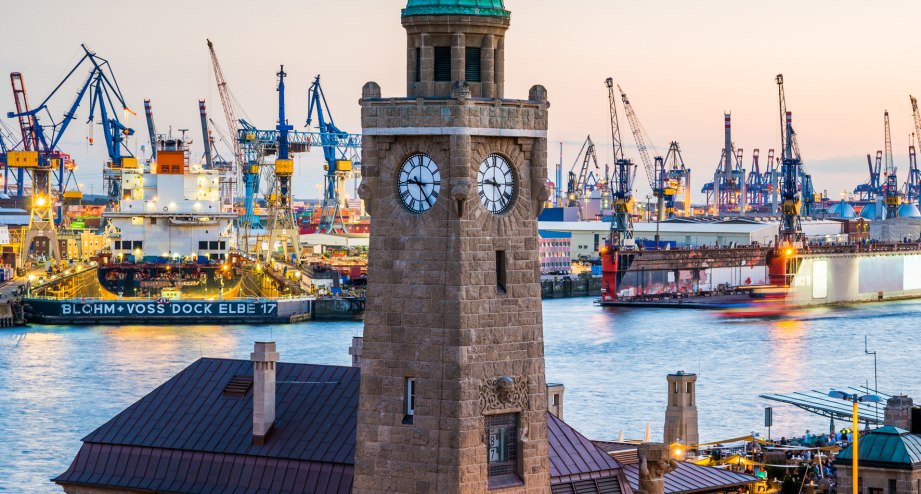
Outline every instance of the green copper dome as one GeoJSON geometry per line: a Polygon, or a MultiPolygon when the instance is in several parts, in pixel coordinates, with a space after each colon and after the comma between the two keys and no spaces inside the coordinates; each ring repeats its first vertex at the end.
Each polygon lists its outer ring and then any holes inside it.
{"type": "Polygon", "coordinates": [[[407,6],[402,12],[403,17],[422,15],[466,15],[500,17],[510,17],[510,12],[504,8],[504,0],[409,0],[407,6]]]}

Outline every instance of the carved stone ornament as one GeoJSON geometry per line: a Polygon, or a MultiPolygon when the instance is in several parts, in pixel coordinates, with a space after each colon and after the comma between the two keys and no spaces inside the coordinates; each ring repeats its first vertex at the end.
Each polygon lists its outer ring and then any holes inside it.
{"type": "Polygon", "coordinates": [[[363,177],[357,191],[359,196],[365,203],[365,209],[370,216],[373,216],[373,189],[372,178],[368,177],[363,177]]]}
{"type": "Polygon", "coordinates": [[[528,386],[527,381],[521,378],[505,377],[487,379],[480,387],[480,404],[481,412],[516,409],[521,410],[525,410],[529,409],[528,386]]]}
{"type": "Polygon", "coordinates": [[[664,476],[678,467],[677,461],[670,457],[670,451],[667,445],[660,443],[644,443],[638,446],[638,455],[640,462],[640,469],[639,488],[634,492],[637,494],[664,494],[665,488],[665,481],[664,476]]]}
{"type": "Polygon", "coordinates": [[[451,180],[451,191],[450,189],[451,198],[455,201],[457,216],[462,219],[464,215],[464,206],[470,195],[472,188],[472,179],[466,178],[456,178],[451,180]]]}
{"type": "Polygon", "coordinates": [[[534,197],[534,209],[537,218],[541,215],[550,196],[550,190],[544,179],[533,180],[532,186],[535,190],[534,197]]]}

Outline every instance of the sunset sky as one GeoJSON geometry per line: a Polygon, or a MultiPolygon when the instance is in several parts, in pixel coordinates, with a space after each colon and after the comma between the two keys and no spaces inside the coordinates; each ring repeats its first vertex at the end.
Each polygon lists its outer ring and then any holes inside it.
{"type": "MultiPolygon", "coordinates": [[[[865,155],[883,147],[883,110],[890,110],[895,155],[901,181],[907,169],[907,149],[913,128],[909,94],[921,95],[921,44],[917,40],[921,3],[908,0],[873,2],[846,0],[777,0],[770,2],[647,0],[506,0],[513,17],[506,45],[507,98],[524,98],[533,83],[547,86],[551,102],[550,164],[559,162],[559,142],[564,142],[564,172],[569,170],[586,135],[593,135],[602,163],[611,159],[605,78],[611,76],[624,87],[653,142],[665,153],[670,140],[680,141],[687,166],[692,167],[695,196],[718,164],[723,141],[723,111],[732,111],[735,145],[744,149],[748,168],[752,149],[760,147],[762,158],[779,144],[776,74],[784,73],[789,108],[793,111],[803,157],[818,190],[827,190],[833,199],[866,179],[865,155]]],[[[197,99],[207,98],[212,119],[224,124],[205,39],[210,38],[215,44],[226,77],[248,120],[261,128],[274,128],[276,116],[276,71],[283,62],[288,73],[289,121],[299,130],[305,124],[307,86],[320,73],[339,128],[360,133],[358,101],[362,84],[373,79],[382,86],[384,95],[405,96],[405,35],[399,17],[406,0],[365,0],[248,2],[227,0],[133,2],[48,0],[39,2],[18,2],[4,7],[5,26],[0,32],[0,72],[22,71],[34,105],[44,98],[82,54],[81,41],[110,61],[130,106],[140,114],[128,122],[138,133],[132,148],[147,142],[142,100],[152,98],[158,130],[192,128],[195,155],[200,155],[197,99]]],[[[101,165],[105,148],[87,145],[88,126],[80,119],[70,128],[64,150],[77,157],[85,192],[102,193],[101,165]]],[[[320,151],[299,157],[294,190],[299,198],[317,197],[322,164],[320,151]]],[[[59,116],[71,101],[73,89],[52,102],[52,111],[59,116]]],[[[2,113],[14,109],[8,88],[0,100],[2,113]]],[[[643,172],[638,176],[639,196],[649,192],[643,172]]],[[[631,147],[626,153],[640,161],[631,147]]]]}

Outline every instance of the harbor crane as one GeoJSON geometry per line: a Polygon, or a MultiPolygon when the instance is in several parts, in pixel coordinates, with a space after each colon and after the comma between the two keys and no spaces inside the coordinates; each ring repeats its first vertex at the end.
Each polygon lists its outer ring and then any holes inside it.
{"type": "Polygon", "coordinates": [[[731,128],[731,113],[724,113],[724,130],[725,142],[717,169],[713,177],[713,182],[708,182],[702,187],[701,192],[705,193],[708,206],[712,203],[713,214],[718,215],[725,211],[729,211],[736,203],[742,216],[746,210],[746,173],[742,163],[743,153],[741,149],[735,150],[732,140],[731,128]]]}
{"type": "Polygon", "coordinates": [[[23,197],[25,184],[25,170],[22,168],[11,168],[8,164],[7,153],[14,150],[17,142],[12,131],[5,122],[0,121],[0,164],[3,168],[3,192],[9,196],[19,198],[23,197]]]}
{"type": "Polygon", "coordinates": [[[589,135],[584,142],[582,147],[568,174],[567,191],[566,190],[567,202],[566,207],[577,207],[579,212],[579,219],[584,220],[583,206],[587,191],[590,186],[590,175],[591,177],[590,165],[593,165],[595,170],[600,170],[597,160],[595,145],[589,135]],[[575,173],[576,167],[581,162],[578,174],[575,173]]]}
{"type": "Polygon", "coordinates": [[[347,175],[360,172],[360,164],[357,159],[361,140],[361,135],[347,133],[336,126],[320,82],[320,75],[317,75],[308,92],[308,115],[306,125],[309,129],[316,120],[317,132],[311,134],[317,138],[323,150],[325,163],[325,183],[323,200],[320,213],[318,233],[349,233],[342,216],[342,203],[344,199],[343,186],[347,175]]]}
{"type": "Polygon", "coordinates": [[[802,205],[800,190],[802,179],[802,164],[792,124],[792,112],[788,111],[785,98],[783,75],[778,73],[775,80],[778,86],[779,106],[781,125],[782,158],[780,175],[781,221],[779,231],[779,239],[783,244],[796,246],[802,244],[805,240],[800,216],[802,205]]]}
{"type": "Polygon", "coordinates": [[[676,199],[679,194],[683,194],[683,216],[690,216],[691,210],[691,169],[686,167],[677,141],[672,141],[663,163],[662,167],[665,171],[665,181],[676,188],[676,194],[665,195],[665,207],[666,213],[669,217],[673,216],[676,209],[676,199]]]}
{"type": "Polygon", "coordinates": [[[883,195],[886,207],[886,219],[898,218],[899,214],[899,208],[901,204],[901,197],[899,193],[899,186],[897,176],[897,169],[894,164],[894,160],[892,148],[889,114],[887,110],[884,113],[884,146],[885,181],[883,185],[883,195]]]}
{"type": "MultiPolygon", "coordinates": [[[[667,196],[672,196],[671,203],[677,190],[665,181],[664,159],[660,156],[656,156],[651,160],[647,142],[655,148],[641,124],[627,96],[621,87],[617,85],[624,108],[626,117],[630,126],[652,192],[656,200],[656,214],[657,222],[665,219],[666,211],[665,205],[667,196]]],[[[658,233],[655,239],[658,243],[658,233]]]]}
{"type": "MultiPolygon", "coordinates": [[[[244,191],[244,210],[237,223],[240,236],[239,242],[241,250],[248,251],[251,232],[264,230],[259,216],[255,213],[256,196],[259,191],[260,174],[259,161],[252,146],[249,147],[250,154],[246,152],[245,144],[251,143],[255,136],[247,130],[254,130],[254,127],[245,125],[245,121],[238,120],[237,115],[236,101],[233,97],[216,54],[213,43],[207,38],[207,44],[210,55],[212,67],[225,118],[227,129],[232,137],[233,151],[233,157],[231,164],[235,176],[239,175],[243,183],[244,191]]],[[[235,188],[231,183],[231,189],[235,188]]]]}
{"type": "Polygon", "coordinates": [[[286,75],[283,64],[278,73],[278,122],[276,127],[277,135],[277,157],[274,164],[274,172],[273,189],[268,201],[271,212],[267,224],[268,242],[264,244],[266,251],[264,255],[265,259],[271,259],[276,252],[281,251],[282,256],[285,261],[293,261],[297,266],[300,252],[299,232],[294,220],[292,205],[291,179],[294,169],[294,161],[291,156],[290,151],[289,135],[293,131],[294,127],[288,123],[285,108],[285,79],[286,75]]]}
{"type": "Polygon", "coordinates": [[[909,171],[906,180],[903,193],[907,202],[921,208],[921,170],[919,170],[917,161],[916,148],[913,142],[910,139],[909,150],[909,171]]]}
{"type": "MultiPolygon", "coordinates": [[[[120,175],[123,168],[137,168],[137,162],[126,145],[126,139],[135,132],[121,122],[118,114],[133,114],[126,103],[108,61],[81,44],[84,54],[59,83],[41,103],[34,108],[30,106],[23,76],[18,72],[11,73],[10,77],[16,110],[7,114],[8,118],[17,119],[22,137],[18,150],[7,154],[9,167],[25,170],[30,182],[30,224],[22,245],[24,259],[31,251],[36,238],[47,238],[53,258],[60,259],[55,223],[63,222],[63,202],[79,200],[82,196],[74,175],[76,164],[67,153],[61,151],[60,144],[81,105],[88,96],[89,103],[87,123],[91,132],[98,112],[109,159],[104,168],[104,176],[109,186],[109,201],[117,203],[121,193],[117,186],[111,186],[112,178],[120,175]],[[56,119],[48,106],[69,80],[84,66],[89,66],[89,73],[79,86],[75,98],[60,119],[56,119]]],[[[92,145],[94,141],[91,133],[87,141],[92,145]]]]}
{"type": "Polygon", "coordinates": [[[911,203],[921,207],[921,172],[918,168],[915,150],[921,148],[921,112],[916,98],[910,95],[910,99],[914,125],[914,132],[912,137],[917,140],[918,147],[916,148],[912,139],[910,139],[910,164],[909,173],[906,180],[906,198],[911,203]]]}
{"type": "Polygon", "coordinates": [[[867,161],[869,173],[869,178],[867,182],[859,185],[854,189],[854,193],[857,194],[859,201],[867,203],[874,201],[876,197],[882,194],[881,178],[882,172],[883,150],[877,150],[875,163],[871,154],[867,154],[867,161]]]}
{"type": "Polygon", "coordinates": [[[609,95],[609,110],[611,127],[614,165],[611,180],[613,214],[610,230],[609,247],[616,252],[622,250],[632,250],[635,246],[632,216],[634,202],[633,193],[633,188],[636,172],[636,166],[632,161],[624,157],[618,114],[617,112],[613,78],[607,78],[605,82],[609,95]]]}

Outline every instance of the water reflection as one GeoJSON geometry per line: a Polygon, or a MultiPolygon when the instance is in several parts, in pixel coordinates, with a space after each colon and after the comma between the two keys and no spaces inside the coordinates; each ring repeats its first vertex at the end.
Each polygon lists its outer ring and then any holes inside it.
{"type": "MultiPolygon", "coordinates": [[[[698,373],[697,397],[702,441],[725,438],[763,429],[763,406],[775,406],[773,435],[780,436],[827,429],[828,420],[790,407],[760,400],[758,394],[857,385],[873,382],[873,362],[863,351],[864,335],[879,353],[879,388],[886,393],[905,393],[921,399],[921,385],[915,375],[915,357],[921,348],[915,334],[921,310],[921,302],[876,304],[811,311],[792,317],[725,321],[704,311],[656,309],[608,309],[594,306],[590,299],[548,300],[544,305],[545,345],[547,380],[566,384],[565,419],[593,439],[614,439],[622,429],[627,439],[641,439],[649,422],[654,440],[661,438],[666,396],[665,375],[680,370],[698,373]]],[[[305,323],[285,326],[68,328],[64,327],[0,331],[0,437],[17,439],[0,454],[0,491],[42,493],[56,490],[46,480],[64,471],[80,445],[81,438],[201,356],[247,359],[254,340],[275,340],[283,361],[343,365],[351,363],[347,350],[352,336],[361,334],[361,323],[305,323]]]]}

